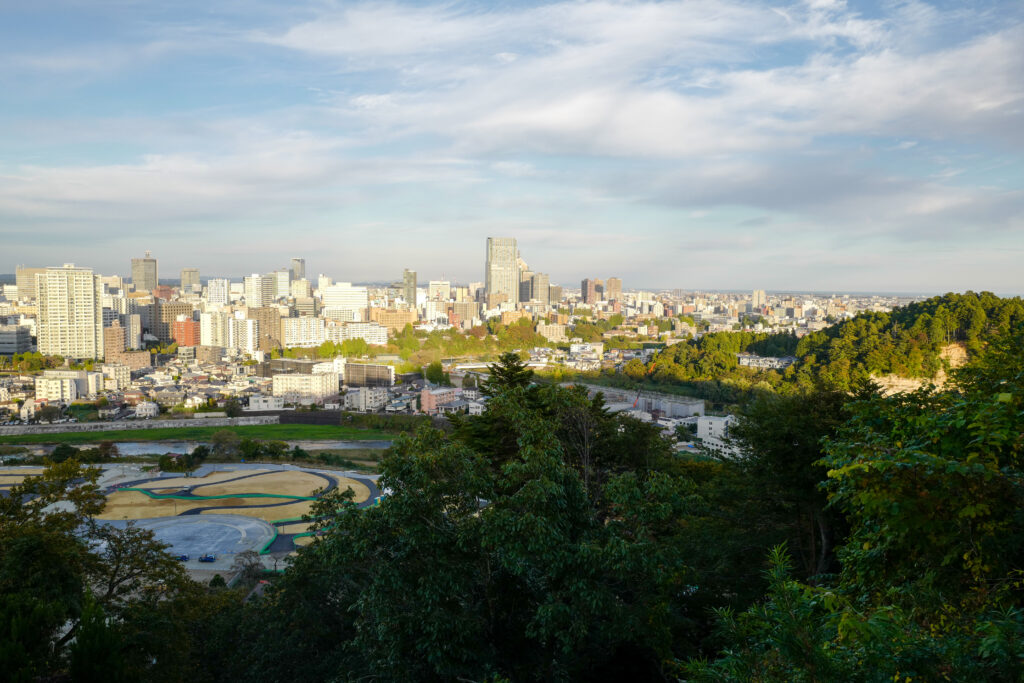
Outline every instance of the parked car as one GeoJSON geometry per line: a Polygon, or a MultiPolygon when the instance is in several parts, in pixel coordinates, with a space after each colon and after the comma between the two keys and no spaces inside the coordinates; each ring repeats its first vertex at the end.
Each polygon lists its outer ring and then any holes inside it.
{"type": "Polygon", "coordinates": [[[176,556],[176,559],[183,562],[187,561],[190,559],[190,555],[186,554],[181,554],[176,556]]]}
{"type": "Polygon", "coordinates": [[[204,554],[199,558],[199,562],[211,563],[216,561],[216,555],[212,554],[204,554]]]}

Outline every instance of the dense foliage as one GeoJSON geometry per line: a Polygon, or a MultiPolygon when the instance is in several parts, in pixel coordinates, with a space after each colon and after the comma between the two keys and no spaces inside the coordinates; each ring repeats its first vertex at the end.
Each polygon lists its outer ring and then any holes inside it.
{"type": "MultiPolygon", "coordinates": [[[[344,494],[332,493],[317,505],[319,535],[260,600],[244,601],[245,590],[200,587],[187,581],[146,534],[91,525],[100,500],[73,454],[0,504],[0,663],[11,680],[103,675],[113,680],[417,680],[1000,681],[1024,678],[1024,330],[989,336],[945,389],[885,398],[866,386],[851,395],[826,386],[786,394],[766,393],[745,406],[735,433],[743,458],[717,459],[677,456],[656,427],[606,410],[601,399],[567,387],[538,386],[515,354],[504,356],[483,388],[491,397],[484,415],[458,417],[446,432],[425,425],[400,437],[381,463],[382,504],[359,511],[344,494]]],[[[224,437],[213,448],[239,449],[242,442],[224,437]]]]}

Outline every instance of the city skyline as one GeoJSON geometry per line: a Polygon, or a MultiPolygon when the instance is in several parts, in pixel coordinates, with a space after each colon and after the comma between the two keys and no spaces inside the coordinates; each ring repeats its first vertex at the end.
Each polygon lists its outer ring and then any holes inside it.
{"type": "Polygon", "coordinates": [[[531,268],[566,286],[615,273],[631,288],[924,292],[988,290],[1011,295],[1022,291],[1018,262],[1024,249],[1024,51],[1024,7],[1014,2],[848,2],[820,0],[782,4],[726,2],[541,3],[496,7],[488,3],[229,5],[42,2],[3,11],[0,82],[10,97],[0,116],[0,273],[13,273],[16,265],[49,266],[72,263],[127,276],[128,259],[152,250],[167,275],[195,266],[207,278],[289,268],[289,252],[306,254],[309,280],[319,271],[354,283],[394,280],[408,267],[426,281],[443,274],[459,282],[483,281],[478,248],[487,236],[514,235],[531,268]]]}

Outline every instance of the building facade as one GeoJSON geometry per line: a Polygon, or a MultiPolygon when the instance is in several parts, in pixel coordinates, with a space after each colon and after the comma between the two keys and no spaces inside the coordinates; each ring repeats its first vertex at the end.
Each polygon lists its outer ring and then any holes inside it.
{"type": "Polygon", "coordinates": [[[496,296],[504,295],[507,302],[517,302],[519,295],[519,282],[518,251],[516,238],[500,238],[488,237],[487,242],[487,249],[485,269],[486,281],[486,296],[490,299],[496,296]]]}
{"type": "Polygon", "coordinates": [[[158,284],[158,266],[157,259],[152,258],[148,250],[144,258],[131,258],[131,270],[132,282],[136,291],[142,291],[151,292],[155,291],[158,284]]]}
{"type": "Polygon", "coordinates": [[[49,268],[36,276],[38,295],[38,323],[37,336],[39,352],[45,355],[60,355],[68,358],[85,359],[103,359],[102,287],[97,276],[89,268],[77,268],[71,263],[59,268],[49,268]]]}

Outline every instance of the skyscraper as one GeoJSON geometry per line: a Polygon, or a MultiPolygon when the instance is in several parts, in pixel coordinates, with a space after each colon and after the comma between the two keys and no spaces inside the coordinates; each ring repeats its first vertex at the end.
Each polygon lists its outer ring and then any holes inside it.
{"type": "Polygon", "coordinates": [[[752,290],[752,307],[755,309],[763,309],[767,302],[766,294],[764,290],[752,290]]]}
{"type": "Polygon", "coordinates": [[[305,258],[292,258],[290,264],[290,272],[292,280],[299,280],[305,278],[305,258]]]}
{"type": "Polygon", "coordinates": [[[408,305],[415,310],[416,307],[417,272],[406,268],[403,272],[403,297],[408,305]]]}
{"type": "Polygon", "coordinates": [[[181,272],[181,282],[180,287],[183,293],[191,294],[194,290],[194,287],[198,287],[200,284],[199,268],[183,268],[181,272]]]}
{"type": "Polygon", "coordinates": [[[158,268],[157,259],[151,258],[150,252],[146,250],[144,258],[131,258],[131,268],[132,282],[136,291],[142,291],[153,292],[156,288],[158,284],[158,268]]]}
{"type": "Polygon", "coordinates": [[[591,304],[595,303],[597,300],[596,287],[596,281],[588,278],[581,281],[581,296],[584,303],[591,304]]]}
{"type": "Polygon", "coordinates": [[[549,275],[542,273],[535,273],[532,278],[532,299],[538,301],[544,305],[549,305],[550,301],[550,288],[549,275]]]}
{"type": "Polygon", "coordinates": [[[208,303],[216,307],[225,306],[230,300],[230,282],[226,279],[209,279],[206,288],[205,297],[208,303]]]}
{"type": "Polygon", "coordinates": [[[615,300],[621,300],[622,296],[622,282],[620,278],[614,277],[609,277],[606,284],[605,298],[610,301],[615,300]]]}
{"type": "Polygon", "coordinates": [[[262,307],[270,305],[274,300],[277,287],[277,281],[275,276],[265,276],[258,274],[244,277],[243,281],[244,285],[244,294],[246,306],[251,307],[262,307]]]}
{"type": "Polygon", "coordinates": [[[89,268],[77,268],[72,264],[65,264],[62,268],[51,267],[36,276],[36,285],[38,292],[38,323],[37,333],[38,349],[40,353],[78,359],[100,359],[104,358],[102,315],[102,287],[97,276],[89,268]]]}
{"type": "Polygon", "coordinates": [[[519,283],[518,252],[516,240],[512,238],[497,238],[489,237],[487,241],[486,276],[486,294],[488,298],[497,295],[505,295],[508,302],[517,302],[519,297],[519,283]]]}

